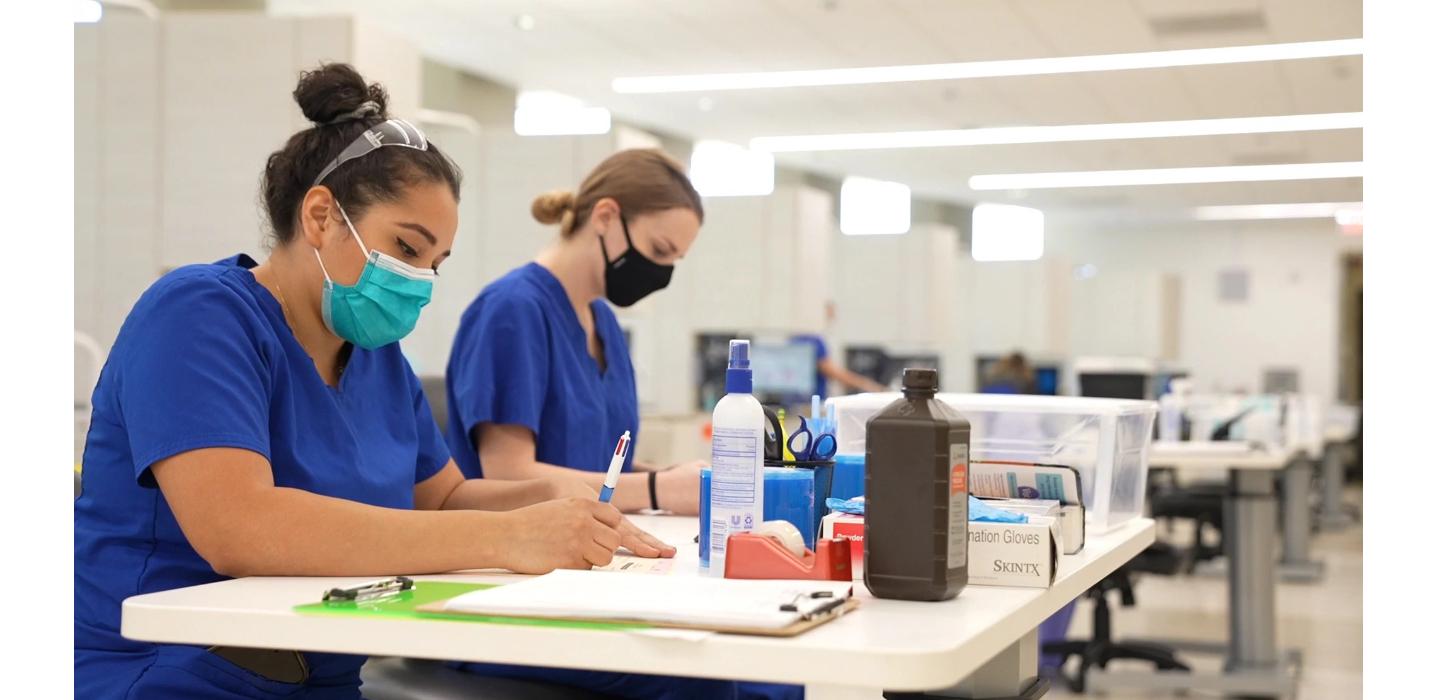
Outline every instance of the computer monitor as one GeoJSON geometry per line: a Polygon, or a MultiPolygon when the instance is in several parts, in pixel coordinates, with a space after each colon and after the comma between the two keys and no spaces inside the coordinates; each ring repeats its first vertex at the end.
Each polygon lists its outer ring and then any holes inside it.
{"type": "Polygon", "coordinates": [[[1158,400],[1163,395],[1170,392],[1170,385],[1173,380],[1189,378],[1188,372],[1182,371],[1160,371],[1155,374],[1152,385],[1152,394],[1150,398],[1158,400]]]}
{"type": "MultiPolygon", "coordinates": [[[[904,370],[908,368],[917,369],[933,369],[939,371],[943,369],[940,365],[940,356],[933,354],[916,353],[912,354],[899,354],[893,355],[887,354],[886,363],[887,367],[885,385],[898,387],[902,380],[904,370]]],[[[940,371],[940,378],[942,390],[947,386],[945,374],[940,371]]]]}
{"type": "Polygon", "coordinates": [[[808,401],[809,397],[817,393],[815,384],[817,367],[814,345],[806,343],[755,343],[751,349],[751,364],[753,380],[753,390],[763,403],[787,403],[808,401]]]}
{"type": "Polygon", "coordinates": [[[716,404],[725,394],[725,379],[728,362],[729,344],[732,339],[745,337],[737,331],[711,331],[695,335],[696,362],[699,373],[699,385],[696,397],[698,410],[707,413],[711,412],[716,404]]]}
{"type": "Polygon", "coordinates": [[[878,346],[851,345],[846,347],[845,354],[845,367],[851,371],[884,385],[889,385],[889,372],[888,357],[884,349],[878,346]]]}
{"type": "Polygon", "coordinates": [[[1150,375],[1145,373],[1119,372],[1078,373],[1079,395],[1088,397],[1146,400],[1150,399],[1149,386],[1150,375]]]}
{"type": "MultiPolygon", "coordinates": [[[[1061,376],[1061,367],[1057,364],[1046,362],[1040,362],[1032,365],[1033,384],[1026,393],[1038,395],[1059,395],[1061,376]]],[[[983,392],[990,383],[992,366],[1003,358],[998,355],[981,355],[976,357],[975,388],[983,392]]]]}
{"type": "Polygon", "coordinates": [[[1055,396],[1059,394],[1060,374],[1060,368],[1056,366],[1039,366],[1034,369],[1034,390],[1035,394],[1055,396]]]}

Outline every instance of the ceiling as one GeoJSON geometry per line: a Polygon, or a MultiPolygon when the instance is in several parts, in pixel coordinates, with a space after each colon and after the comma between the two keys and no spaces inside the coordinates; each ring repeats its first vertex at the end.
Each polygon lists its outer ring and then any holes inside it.
{"type": "MultiPolygon", "coordinates": [[[[627,96],[611,92],[611,79],[622,76],[849,67],[1080,55],[1361,37],[1361,0],[581,0],[350,0],[269,0],[276,13],[350,12],[382,22],[433,58],[521,88],[558,90],[609,108],[622,120],[693,138],[717,138],[744,144],[753,136],[819,133],[1142,121],[1360,111],[1362,104],[1360,57],[1112,72],[894,84],[627,96]],[[520,14],[535,18],[530,32],[516,27],[520,14]]],[[[1361,134],[1341,131],[1051,144],[778,154],[779,162],[835,176],[851,174],[906,182],[921,196],[959,202],[1014,200],[1052,209],[1181,207],[1198,205],[1310,201],[1359,201],[1359,179],[976,193],[965,186],[974,174],[1361,160],[1361,134]]]]}

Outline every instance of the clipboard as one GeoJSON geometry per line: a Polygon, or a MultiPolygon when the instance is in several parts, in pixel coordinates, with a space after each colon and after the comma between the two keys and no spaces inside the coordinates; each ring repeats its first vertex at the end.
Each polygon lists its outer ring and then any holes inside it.
{"type": "Polygon", "coordinates": [[[448,618],[469,617],[492,619],[543,620],[576,625],[600,625],[618,628],[633,628],[637,627],[700,630],[721,633],[783,638],[796,636],[820,626],[860,607],[860,600],[850,597],[843,604],[827,614],[800,620],[783,628],[763,628],[729,625],[713,625],[701,626],[685,624],[648,621],[640,624],[633,620],[537,616],[531,615],[513,617],[490,614],[471,613],[447,610],[443,607],[448,600],[416,607],[417,613],[442,614],[448,618]]]}
{"type": "Polygon", "coordinates": [[[617,631],[648,629],[651,625],[634,623],[618,624],[567,621],[526,617],[510,617],[502,618],[469,614],[420,612],[420,608],[477,590],[492,588],[496,584],[485,584],[426,580],[415,581],[414,588],[367,600],[330,600],[298,605],[292,609],[297,613],[306,615],[413,620],[424,620],[468,624],[495,624],[617,631]]]}
{"type": "Polygon", "coordinates": [[[417,607],[417,612],[450,616],[476,616],[498,620],[510,618],[543,620],[572,624],[631,625],[774,637],[793,637],[838,618],[859,607],[851,582],[767,580],[761,581],[680,577],[633,577],[593,571],[557,571],[533,579],[435,601],[417,607]]]}

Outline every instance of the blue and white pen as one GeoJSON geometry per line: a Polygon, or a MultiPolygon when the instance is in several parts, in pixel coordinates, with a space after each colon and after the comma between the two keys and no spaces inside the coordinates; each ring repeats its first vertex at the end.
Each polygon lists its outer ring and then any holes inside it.
{"type": "Polygon", "coordinates": [[[603,503],[609,503],[611,499],[627,454],[631,436],[627,429],[618,441],[604,480],[599,499],[603,503]]]}

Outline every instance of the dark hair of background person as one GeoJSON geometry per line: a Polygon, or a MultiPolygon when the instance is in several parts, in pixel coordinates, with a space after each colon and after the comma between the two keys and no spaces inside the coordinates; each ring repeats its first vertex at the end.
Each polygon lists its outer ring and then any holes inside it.
{"type": "MultiPolygon", "coordinates": [[[[388,95],[382,85],[367,82],[349,63],[328,63],[302,73],[292,95],[303,113],[315,125],[294,134],[266,162],[260,190],[275,244],[285,245],[294,239],[299,206],[321,171],[354,140],[371,127],[391,118],[387,110],[388,95]],[[339,120],[343,116],[361,108],[367,101],[375,103],[375,112],[355,118],[339,120]]],[[[330,173],[322,184],[327,187],[352,219],[361,217],[372,204],[399,200],[410,186],[433,182],[444,182],[458,202],[461,176],[459,168],[432,141],[426,150],[386,147],[349,161],[330,173]]]]}

